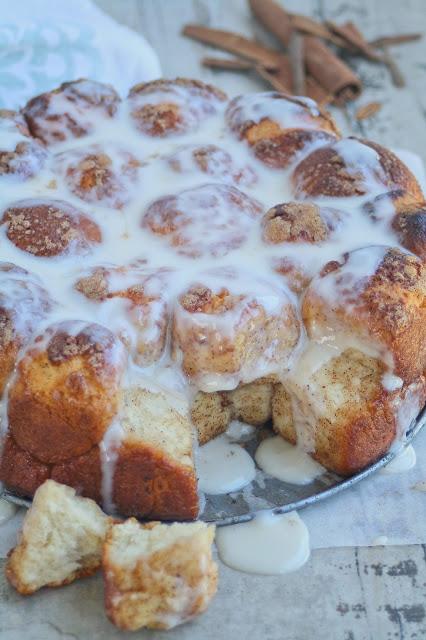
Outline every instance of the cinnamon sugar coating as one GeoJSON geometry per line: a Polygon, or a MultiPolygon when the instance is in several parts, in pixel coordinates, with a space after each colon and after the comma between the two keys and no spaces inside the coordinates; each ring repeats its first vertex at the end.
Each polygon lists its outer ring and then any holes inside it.
{"type": "Polygon", "coordinates": [[[284,242],[297,242],[318,243],[327,240],[338,225],[342,216],[339,211],[328,208],[321,208],[312,203],[289,202],[277,205],[268,211],[262,220],[264,241],[273,244],[278,244],[284,242]]]}
{"type": "Polygon", "coordinates": [[[73,253],[87,253],[94,244],[99,244],[102,240],[101,230],[96,223],[87,216],[66,202],[54,200],[34,199],[16,202],[4,211],[1,221],[7,228],[6,234],[10,241],[18,248],[38,257],[49,257],[73,253]]]}
{"type": "Polygon", "coordinates": [[[340,197],[364,196],[373,191],[384,194],[391,191],[395,192],[395,203],[400,204],[422,199],[421,190],[416,180],[412,174],[399,158],[389,150],[374,142],[364,139],[351,137],[339,142],[318,148],[311,153],[298,164],[294,170],[292,177],[294,195],[298,198],[314,198],[319,196],[340,197]]]}

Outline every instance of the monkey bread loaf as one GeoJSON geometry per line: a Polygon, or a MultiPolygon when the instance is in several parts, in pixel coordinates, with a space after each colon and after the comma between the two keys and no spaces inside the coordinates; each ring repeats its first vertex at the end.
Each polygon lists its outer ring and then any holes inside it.
{"type": "Polygon", "coordinates": [[[416,178],[396,155],[371,140],[342,137],[331,116],[310,100],[273,92],[228,98],[221,90],[197,80],[179,78],[138,84],[121,98],[112,87],[81,78],[32,99],[20,112],[0,110],[0,364],[1,423],[0,479],[11,492],[30,499],[47,479],[67,485],[112,513],[163,520],[194,520],[200,512],[195,448],[226,432],[231,422],[237,419],[256,427],[272,425],[274,432],[307,452],[328,469],[346,477],[368,466],[402,439],[426,401],[426,203],[416,178]]]}

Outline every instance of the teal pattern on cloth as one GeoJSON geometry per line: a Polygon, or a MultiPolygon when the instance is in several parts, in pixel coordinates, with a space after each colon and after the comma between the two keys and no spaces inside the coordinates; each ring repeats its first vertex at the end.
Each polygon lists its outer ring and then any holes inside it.
{"type": "Polygon", "coordinates": [[[95,30],[89,26],[76,27],[72,25],[56,26],[49,25],[42,28],[38,25],[24,26],[9,24],[0,26],[0,108],[16,106],[10,104],[10,95],[19,104],[23,104],[29,95],[36,95],[60,84],[65,78],[90,77],[98,77],[102,62],[101,55],[95,44],[95,30]]]}
{"type": "Polygon", "coordinates": [[[62,83],[84,77],[111,84],[124,97],[133,84],[161,77],[161,68],[156,53],[143,37],[131,29],[119,23],[89,0],[0,0],[0,108],[19,109],[31,98],[43,92],[52,90],[62,83]]]}

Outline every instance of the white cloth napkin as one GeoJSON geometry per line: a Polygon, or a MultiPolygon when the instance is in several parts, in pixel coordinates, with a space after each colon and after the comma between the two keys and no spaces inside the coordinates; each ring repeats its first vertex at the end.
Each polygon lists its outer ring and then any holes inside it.
{"type": "Polygon", "coordinates": [[[16,109],[24,105],[29,98],[56,87],[62,82],[84,77],[112,84],[120,94],[125,95],[129,87],[138,82],[154,79],[161,76],[161,69],[157,55],[143,37],[130,29],[118,23],[88,0],[0,0],[0,108],[16,109]]]}

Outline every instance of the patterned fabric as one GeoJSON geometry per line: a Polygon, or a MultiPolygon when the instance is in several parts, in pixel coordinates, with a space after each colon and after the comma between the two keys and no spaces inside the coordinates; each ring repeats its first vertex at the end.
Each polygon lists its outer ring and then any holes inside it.
{"type": "Polygon", "coordinates": [[[133,83],[160,77],[161,71],[156,54],[143,38],[128,28],[118,24],[88,0],[74,0],[70,2],[52,2],[48,0],[0,0],[0,108],[18,108],[33,96],[57,86],[62,82],[84,77],[112,83],[123,95],[133,83]]]}

